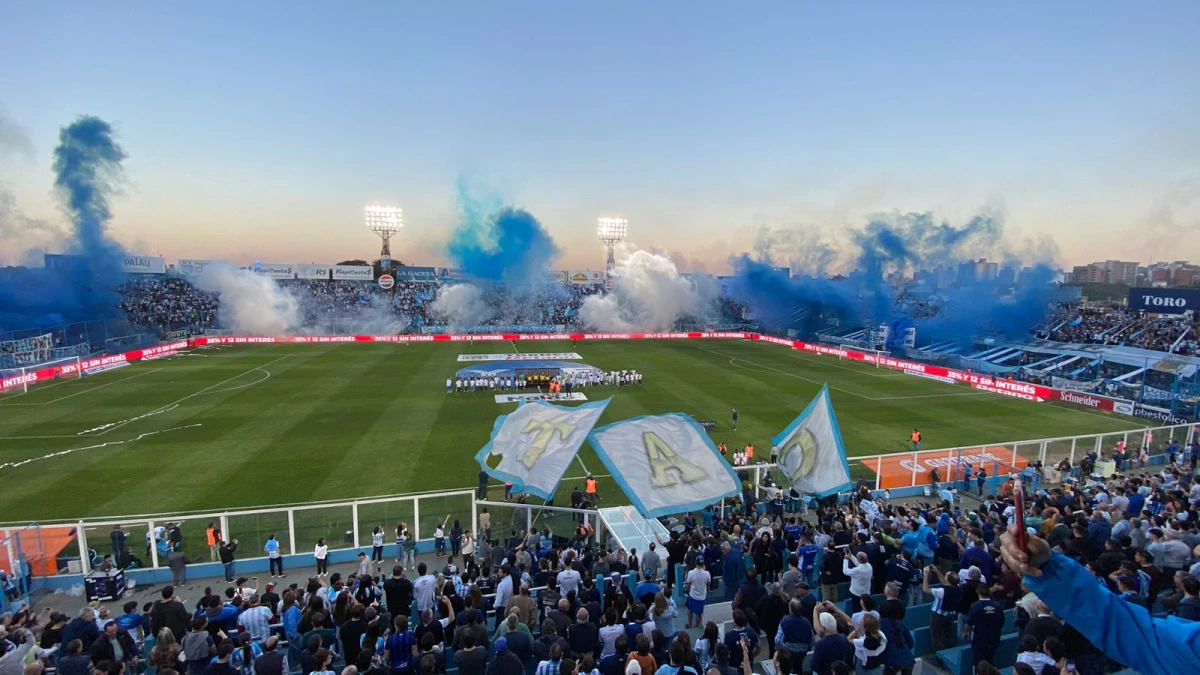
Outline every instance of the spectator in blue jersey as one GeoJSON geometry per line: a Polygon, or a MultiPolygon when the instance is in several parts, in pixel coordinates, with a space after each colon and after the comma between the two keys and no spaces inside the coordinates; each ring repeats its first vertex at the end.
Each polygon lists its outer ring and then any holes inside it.
{"type": "Polygon", "coordinates": [[[659,585],[654,579],[652,571],[648,569],[642,573],[642,580],[636,587],[634,593],[634,597],[640,602],[648,607],[652,605],[655,597],[661,589],[659,585]]]}
{"type": "Polygon", "coordinates": [[[990,580],[994,578],[995,571],[994,566],[994,561],[989,553],[981,531],[972,528],[968,533],[968,542],[959,564],[959,570],[966,570],[974,566],[979,568],[985,578],[990,580]]]}
{"type": "Polygon", "coordinates": [[[805,579],[809,585],[813,585],[817,582],[814,577],[819,549],[812,541],[808,535],[801,535],[800,540],[800,545],[797,550],[797,554],[800,560],[799,567],[805,579]]]}
{"type": "Polygon", "coordinates": [[[283,570],[283,562],[279,545],[274,534],[271,534],[268,539],[264,547],[266,553],[269,560],[270,573],[273,578],[277,576],[281,577],[285,576],[283,570]]]}
{"type": "MultiPolygon", "coordinates": [[[[798,599],[792,599],[788,606],[789,612],[780,622],[774,639],[774,643],[776,651],[782,648],[789,650],[792,656],[792,673],[799,675],[801,667],[807,653],[811,650],[814,639],[814,632],[811,622],[805,615],[803,603],[798,599]]],[[[777,675],[792,675],[788,673],[780,673],[777,675]]]]}
{"type": "Polygon", "coordinates": [[[735,594],[746,577],[746,561],[739,546],[731,546],[729,542],[721,543],[722,559],[722,579],[731,598],[735,594]]]}
{"type": "Polygon", "coordinates": [[[1051,551],[1045,540],[1027,534],[1025,552],[1018,546],[1014,524],[1002,537],[1001,555],[1010,568],[1021,574],[1024,582],[1046,606],[1109,658],[1137,671],[1171,673],[1195,672],[1200,656],[1200,622],[1153,618],[1144,608],[1126,601],[1097,582],[1095,576],[1083,566],[1061,553],[1051,551]]]}
{"type": "Polygon", "coordinates": [[[990,588],[982,583],[977,590],[979,599],[968,610],[964,624],[963,633],[964,638],[970,637],[975,666],[982,661],[993,662],[999,645],[1005,621],[1004,608],[1002,604],[991,599],[990,588]]]}

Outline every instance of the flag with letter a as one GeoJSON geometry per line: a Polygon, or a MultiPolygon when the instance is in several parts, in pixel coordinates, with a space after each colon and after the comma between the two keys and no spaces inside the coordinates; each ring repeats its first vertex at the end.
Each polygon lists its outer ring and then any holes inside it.
{"type": "Polygon", "coordinates": [[[674,413],[662,415],[638,417],[602,427],[590,433],[589,442],[638,511],[649,518],[698,509],[738,493],[740,480],[698,423],[687,414],[674,413]]]}
{"type": "Polygon", "coordinates": [[[521,405],[514,412],[497,418],[489,442],[477,453],[476,458],[483,470],[496,479],[513,485],[514,492],[533,495],[547,500],[552,498],[564,474],[611,399],[606,399],[571,408],[538,401],[521,405]],[[489,458],[499,456],[499,462],[489,467],[489,458]]]}
{"type": "Polygon", "coordinates": [[[778,450],[777,467],[788,479],[793,490],[805,495],[821,497],[839,492],[851,486],[849,467],[839,427],[833,409],[827,384],[791,424],[771,441],[778,450]]]}

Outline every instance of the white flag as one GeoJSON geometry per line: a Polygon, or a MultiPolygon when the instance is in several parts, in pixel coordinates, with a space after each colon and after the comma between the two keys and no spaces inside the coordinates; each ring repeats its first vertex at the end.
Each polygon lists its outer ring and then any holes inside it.
{"type": "Polygon", "coordinates": [[[605,426],[591,433],[589,441],[614,478],[640,513],[649,518],[699,509],[739,492],[740,482],[736,474],[720,454],[701,426],[688,415],[676,413],[663,415],[639,417],[605,426]]]}
{"type": "Polygon", "coordinates": [[[772,444],[779,449],[777,466],[790,481],[792,489],[802,494],[822,497],[842,491],[851,485],[848,463],[840,432],[826,385],[807,407],[786,429],[773,439],[772,444]]]}
{"type": "Polygon", "coordinates": [[[562,477],[611,399],[606,399],[572,408],[541,402],[525,403],[512,413],[497,417],[489,443],[477,454],[476,459],[487,473],[498,480],[513,484],[514,492],[529,494],[548,500],[552,499],[562,477]],[[493,467],[488,464],[489,456],[500,456],[499,462],[493,467]]]}

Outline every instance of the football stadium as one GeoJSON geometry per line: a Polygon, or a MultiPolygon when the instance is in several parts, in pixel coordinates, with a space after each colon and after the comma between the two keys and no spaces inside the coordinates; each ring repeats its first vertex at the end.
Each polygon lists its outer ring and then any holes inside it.
{"type": "MultiPolygon", "coordinates": [[[[635,370],[645,376],[641,384],[580,386],[588,400],[612,399],[600,423],[676,411],[713,423],[709,438],[738,450],[751,443],[768,454],[772,439],[828,384],[850,457],[911,451],[911,429],[921,429],[924,449],[953,448],[1138,429],[1147,422],[1064,403],[1037,403],[839,358],[739,338],[634,340],[567,340],[388,343],[218,344],[191,347],[99,374],[29,386],[27,393],[0,398],[0,461],[11,482],[0,501],[8,520],[45,520],[213,510],[475,487],[479,467],[471,460],[488,439],[495,418],[516,406],[496,403],[497,390],[446,392],[446,380],[461,370],[463,354],[509,356],[548,349],[577,352],[581,362],[605,372],[635,370]],[[188,490],[159,492],[152,487],[171,475],[189,475],[188,490]],[[280,479],[268,488],[261,480],[277,472],[280,479]],[[732,410],[739,411],[738,430],[732,430],[732,410]]],[[[602,475],[601,462],[585,447],[567,475],[580,485],[588,470],[602,475]]],[[[621,494],[606,477],[600,478],[608,494],[621,494]]],[[[564,497],[574,486],[569,479],[559,488],[564,497]]],[[[858,464],[855,479],[871,472],[858,464]]]]}
{"type": "MultiPolygon", "coordinates": [[[[864,128],[829,132],[865,154],[846,163],[771,117],[770,97],[722,90],[733,58],[703,77],[680,65],[678,75],[746,128],[695,127],[676,109],[651,131],[622,129],[677,94],[657,71],[663,53],[621,62],[637,31],[592,34],[583,16],[555,30],[623,74],[620,88],[587,65],[554,74],[501,50],[416,39],[444,34],[408,16],[368,22],[352,44],[318,27],[321,56],[270,46],[234,65],[178,28],[87,30],[33,5],[13,17],[74,36],[104,81],[137,71],[135,101],[152,101],[150,82],[180,82],[170,94],[206,121],[128,105],[98,87],[64,86],[14,105],[38,121],[27,128],[0,111],[0,675],[1002,675],[1126,675],[1195,672],[1200,642],[1200,265],[1190,264],[1196,186],[1146,162],[1097,183],[1124,200],[1165,192],[1141,222],[1106,195],[1033,172],[1016,183],[978,166],[1006,145],[1057,171],[1035,131],[990,140],[939,174],[943,187],[926,187],[920,149],[886,148],[864,128]],[[576,79],[607,93],[648,86],[622,112],[571,89],[576,79]],[[835,188],[841,173],[867,163],[887,168],[835,188]],[[1075,265],[1106,245],[1131,258],[1075,265]],[[123,58],[125,49],[161,32],[164,45],[123,58]],[[143,70],[151,63],[194,67],[192,75],[143,70]],[[438,80],[474,82],[480,91],[439,90],[438,80]],[[378,42],[392,51],[338,67],[378,42]],[[1014,209],[1000,199],[961,201],[1005,187],[1014,209]],[[258,70],[268,52],[295,63],[258,70]],[[70,115],[100,100],[112,113],[70,115]],[[470,52],[472,66],[437,72],[470,52]],[[1112,222],[1130,220],[1145,246],[1112,222]],[[472,164],[492,156],[498,178],[472,164]]],[[[1103,52],[1141,49],[1104,69],[1115,78],[1171,41],[1138,39],[1128,17],[1103,52]]],[[[1099,135],[1135,148],[1172,125],[1152,96],[1136,96],[1152,129],[1128,139],[1107,125],[1099,135]]],[[[548,37],[507,16],[482,27],[530,50],[548,37]]],[[[733,80],[793,83],[779,49],[733,80]]],[[[21,37],[18,58],[53,73],[67,59],[21,37]]],[[[962,98],[993,101],[997,118],[1030,117],[1004,101],[1032,98],[1018,90],[962,98]]],[[[865,125],[848,91],[813,99],[865,125]]],[[[964,116],[929,110],[920,124],[962,133],[964,116]]],[[[907,40],[878,59],[900,63],[937,44],[907,40]]],[[[726,16],[706,30],[756,48],[765,36],[746,39],[726,16]]],[[[220,18],[221,47],[236,48],[241,19],[220,18]]],[[[1075,71],[1046,81],[1046,92],[1093,80],[1075,71]]],[[[664,31],[653,38],[669,52],[691,52],[664,31]]],[[[270,44],[281,22],[273,15],[256,39],[270,44]]],[[[776,106],[801,120],[811,100],[776,106]]],[[[897,126],[910,104],[891,92],[897,126]]],[[[875,65],[845,82],[879,78],[875,65]]]]}

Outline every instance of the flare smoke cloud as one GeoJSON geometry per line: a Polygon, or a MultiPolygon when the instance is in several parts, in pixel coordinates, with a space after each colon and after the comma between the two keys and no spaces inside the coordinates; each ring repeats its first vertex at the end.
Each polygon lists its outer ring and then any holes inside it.
{"type": "Polygon", "coordinates": [[[501,200],[494,198],[482,198],[470,192],[466,185],[460,182],[458,195],[459,221],[447,246],[447,256],[471,278],[491,282],[504,282],[514,289],[540,284],[544,273],[561,254],[561,250],[538,220],[526,210],[503,204],[501,200]]]}
{"type": "Polygon", "coordinates": [[[646,252],[624,242],[616,248],[615,286],[607,295],[593,295],[585,298],[580,308],[580,318],[587,328],[602,331],[669,331],[682,317],[706,318],[714,314],[718,295],[718,287],[706,279],[684,277],[666,254],[646,252]]]}
{"type": "Polygon", "coordinates": [[[832,319],[845,328],[863,323],[890,325],[895,336],[903,326],[918,324],[923,343],[941,338],[965,342],[983,333],[1022,339],[1048,316],[1054,289],[1053,244],[1025,245],[1021,251],[1005,240],[1001,218],[995,213],[982,213],[959,225],[940,220],[929,213],[892,213],[872,218],[864,227],[850,231],[846,245],[840,250],[809,230],[798,236],[769,231],[761,233],[755,248],[757,260],[744,255],[734,262],[738,274],[731,291],[734,297],[748,304],[763,324],[776,329],[796,328],[806,333],[829,325],[832,319]],[[952,288],[920,288],[912,293],[911,280],[918,271],[942,267],[956,270],[960,262],[984,256],[1022,271],[1015,284],[1010,281],[962,279],[952,288]],[[850,262],[846,278],[835,283],[821,274],[838,259],[850,262]],[[794,272],[791,280],[772,269],[782,261],[794,272]]]}
{"type": "MultiPolygon", "coordinates": [[[[125,251],[109,234],[111,215],[110,200],[122,175],[122,163],[127,155],[116,140],[111,125],[98,117],[83,116],[61,129],[53,163],[55,189],[70,218],[70,229],[65,241],[65,252],[74,256],[56,269],[17,267],[0,270],[0,330],[47,328],[62,324],[117,316],[119,312],[119,287],[126,277],[122,270],[125,251]]],[[[7,222],[1,231],[23,226],[21,222],[7,222]]]]}
{"type": "Polygon", "coordinates": [[[221,326],[247,335],[266,336],[285,335],[298,330],[301,320],[300,305],[296,298],[285,290],[274,280],[245,269],[239,269],[227,264],[209,264],[195,282],[199,289],[220,295],[220,304],[218,313],[221,326]]]}

